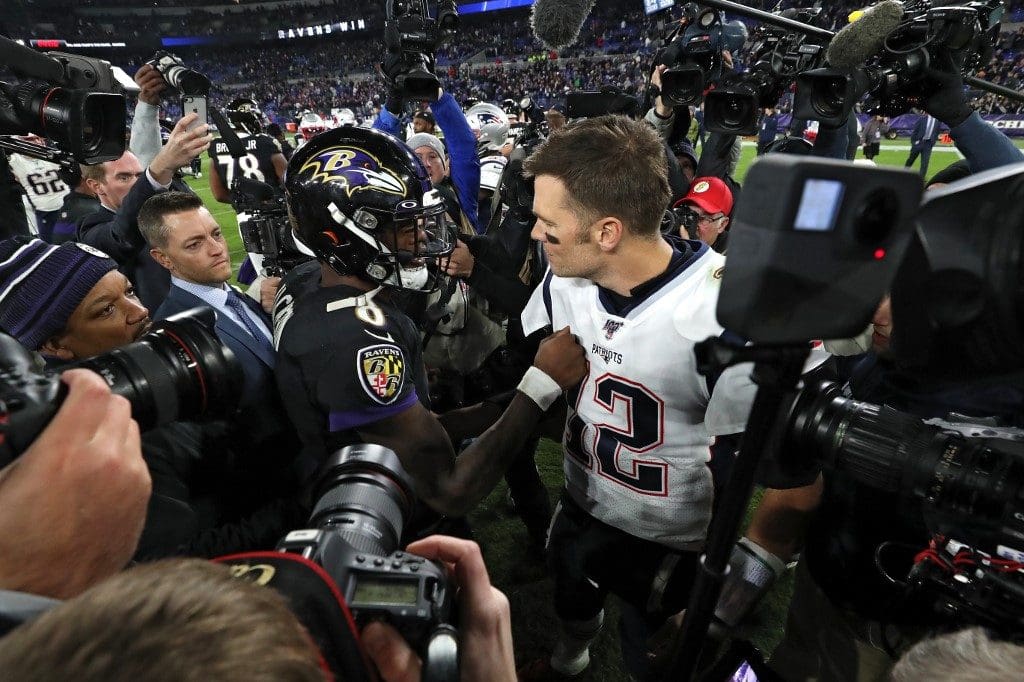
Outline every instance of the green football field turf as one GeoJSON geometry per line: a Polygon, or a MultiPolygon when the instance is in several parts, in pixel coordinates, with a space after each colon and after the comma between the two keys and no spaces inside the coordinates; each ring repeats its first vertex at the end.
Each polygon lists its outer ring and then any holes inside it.
{"type": "MultiPolygon", "coordinates": [[[[481,547],[494,584],[508,595],[511,606],[517,665],[549,653],[557,627],[552,607],[552,586],[540,561],[529,552],[525,527],[511,511],[506,500],[506,485],[502,482],[471,516],[471,522],[481,547]]],[[[768,596],[744,633],[763,651],[768,653],[781,637],[792,580],[791,572],[785,576],[768,596]]],[[[615,600],[609,600],[604,630],[591,649],[592,664],[581,680],[615,682],[627,679],[620,663],[615,600]]],[[[228,205],[217,203],[211,195],[205,174],[202,179],[186,178],[187,182],[198,192],[223,228],[229,244],[236,273],[244,257],[234,213],[228,205]]],[[[536,462],[554,504],[562,481],[562,465],[559,444],[544,439],[538,450],[536,462]]],[[[886,141],[876,161],[879,165],[902,166],[910,149],[907,140],[886,141]]],[[[950,147],[938,144],[932,155],[929,170],[929,177],[961,157],[950,147]]],[[[736,176],[741,181],[755,157],[754,145],[746,143],[736,176]]],[[[204,170],[209,159],[204,157],[204,170]]]]}

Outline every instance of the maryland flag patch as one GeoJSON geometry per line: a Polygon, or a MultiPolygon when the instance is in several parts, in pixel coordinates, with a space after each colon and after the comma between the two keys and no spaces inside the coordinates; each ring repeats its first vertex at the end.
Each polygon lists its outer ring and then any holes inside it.
{"type": "Polygon", "coordinates": [[[401,349],[395,345],[383,344],[364,348],[359,351],[357,357],[357,371],[364,389],[375,402],[386,405],[395,401],[399,394],[404,383],[405,360],[401,349]]]}

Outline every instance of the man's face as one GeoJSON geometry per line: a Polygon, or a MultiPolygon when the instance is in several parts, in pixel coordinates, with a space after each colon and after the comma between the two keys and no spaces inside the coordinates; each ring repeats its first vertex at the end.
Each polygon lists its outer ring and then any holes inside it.
{"type": "Polygon", "coordinates": [[[150,326],[149,312],[140,302],[127,278],[114,269],[98,281],[73,312],[63,334],[45,343],[41,349],[44,353],[66,360],[81,359],[108,352],[137,340],[150,326]]]}
{"type": "Polygon", "coordinates": [[[152,249],[151,253],[156,260],[178,278],[197,284],[217,286],[228,280],[232,273],[229,251],[220,227],[205,207],[171,214],[164,217],[164,224],[168,227],[169,235],[165,246],[152,249]]]}
{"type": "MultiPolygon", "coordinates": [[[[427,235],[422,225],[422,221],[417,222],[409,220],[398,223],[394,229],[383,229],[379,235],[379,239],[393,252],[419,253],[421,245],[425,244],[427,235]]],[[[422,264],[422,259],[416,259],[405,266],[408,267],[415,267],[422,264]]]]}
{"type": "Polygon", "coordinates": [[[444,160],[432,147],[425,145],[415,149],[414,152],[428,172],[433,185],[437,185],[445,178],[445,171],[444,160]]]}
{"type": "Polygon", "coordinates": [[[581,225],[575,213],[571,210],[567,191],[563,182],[551,175],[541,175],[536,178],[533,211],[537,218],[530,237],[542,243],[553,273],[561,277],[578,277],[593,279],[601,272],[601,252],[591,238],[588,225],[581,225]]]}
{"type": "Polygon", "coordinates": [[[706,211],[698,206],[691,204],[687,204],[692,211],[698,216],[698,237],[700,241],[710,246],[716,242],[719,236],[729,224],[729,218],[720,212],[710,213],[706,211]]]}
{"type": "Polygon", "coordinates": [[[414,133],[422,133],[424,132],[433,134],[434,128],[433,124],[421,117],[415,117],[413,120],[413,125],[414,133]]]}
{"type": "Polygon", "coordinates": [[[891,334],[893,329],[893,323],[890,297],[886,296],[882,301],[876,311],[872,320],[873,329],[872,340],[872,350],[879,355],[885,354],[889,351],[891,334]]]}
{"type": "Polygon", "coordinates": [[[124,199],[144,170],[135,155],[130,152],[125,152],[119,159],[105,163],[105,174],[103,182],[98,182],[91,180],[88,183],[95,191],[102,204],[108,208],[116,210],[120,207],[124,199]]]}

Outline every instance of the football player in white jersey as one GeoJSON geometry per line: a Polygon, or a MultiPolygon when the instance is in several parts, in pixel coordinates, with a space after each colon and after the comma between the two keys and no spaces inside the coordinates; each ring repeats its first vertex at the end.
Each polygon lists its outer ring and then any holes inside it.
{"type": "MultiPolygon", "coordinates": [[[[603,601],[610,592],[621,598],[641,630],[651,631],[685,607],[710,520],[714,490],[710,461],[719,446],[728,458],[745,423],[755,390],[747,366],[732,367],[711,380],[697,373],[694,343],[725,332],[714,317],[724,258],[699,242],[661,236],[659,225],[671,198],[663,145],[650,125],[617,115],[585,120],[554,132],[527,161],[523,170],[535,179],[534,211],[537,220],[531,236],[542,244],[551,269],[522,315],[524,332],[569,326],[589,354],[589,373],[571,399],[563,441],[566,487],[552,523],[547,553],[555,581],[555,609],[562,629],[550,660],[533,662],[519,679],[552,679],[554,673],[572,677],[589,664],[588,646],[603,625],[603,601]]],[[[627,667],[636,679],[646,679],[644,650],[623,644],[627,667]]]]}
{"type": "MultiPolygon", "coordinates": [[[[37,228],[32,230],[47,242],[52,241],[53,227],[65,198],[70,191],[61,174],[59,165],[51,162],[19,154],[10,154],[9,161],[11,170],[25,191],[27,215],[37,228]]],[[[39,145],[46,145],[42,137],[31,135],[21,139],[39,145]]]]}

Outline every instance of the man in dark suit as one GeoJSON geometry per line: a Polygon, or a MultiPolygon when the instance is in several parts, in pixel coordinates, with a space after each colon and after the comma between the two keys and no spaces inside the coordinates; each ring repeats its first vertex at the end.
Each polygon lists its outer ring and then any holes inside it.
{"type": "Polygon", "coordinates": [[[911,136],[911,150],[904,167],[911,167],[920,154],[921,160],[921,175],[927,177],[927,171],[932,150],[938,138],[939,132],[939,122],[933,117],[926,114],[917,121],[911,136]]]}
{"type": "Polygon", "coordinates": [[[188,125],[195,121],[196,114],[189,114],[177,123],[166,143],[145,172],[134,154],[126,151],[119,159],[92,166],[82,166],[82,174],[87,184],[99,198],[101,206],[96,212],[83,218],[78,230],[78,241],[96,247],[111,256],[135,287],[138,297],[147,308],[154,309],[162,303],[170,285],[169,273],[151,259],[147,244],[138,227],[137,217],[144,202],[154,195],[169,189],[190,191],[182,181],[173,179],[175,171],[188,163],[208,147],[212,138],[204,123],[188,131],[188,125]]]}
{"type": "Polygon", "coordinates": [[[778,115],[776,110],[772,107],[766,107],[759,127],[758,140],[757,155],[761,155],[765,153],[770,145],[774,142],[778,134],[778,115]]]}
{"type": "Polygon", "coordinates": [[[255,443],[277,435],[285,428],[273,374],[275,355],[270,317],[261,305],[228,285],[232,270],[229,251],[220,227],[197,195],[183,192],[166,192],[155,195],[145,203],[139,213],[139,229],[150,245],[150,256],[170,274],[170,289],[153,318],[159,320],[182,311],[200,306],[209,306],[217,312],[215,329],[221,341],[232,350],[243,369],[245,383],[240,405],[242,432],[255,443]]]}

